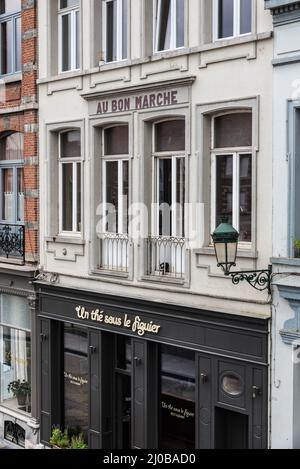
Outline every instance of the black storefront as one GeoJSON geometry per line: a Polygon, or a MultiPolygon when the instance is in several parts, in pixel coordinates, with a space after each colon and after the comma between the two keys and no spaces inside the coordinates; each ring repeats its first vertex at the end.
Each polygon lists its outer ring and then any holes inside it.
{"type": "Polygon", "coordinates": [[[155,449],[232,448],[267,448],[268,358],[268,321],[138,300],[74,290],[41,284],[39,288],[40,382],[40,404],[41,440],[49,444],[52,428],[57,426],[84,433],[90,448],[118,449],[139,448],[155,449]]]}

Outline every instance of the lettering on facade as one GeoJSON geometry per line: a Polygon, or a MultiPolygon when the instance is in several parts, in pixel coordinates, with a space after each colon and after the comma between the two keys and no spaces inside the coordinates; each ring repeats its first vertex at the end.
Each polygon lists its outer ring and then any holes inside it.
{"type": "Polygon", "coordinates": [[[178,104],[183,100],[179,96],[179,90],[172,90],[168,91],[161,91],[148,94],[143,94],[135,96],[115,98],[111,98],[106,100],[99,101],[97,104],[96,113],[98,115],[103,115],[113,113],[118,113],[164,107],[169,106],[173,106],[178,104]]]}
{"type": "Polygon", "coordinates": [[[195,417],[195,413],[192,412],[185,408],[179,407],[177,407],[170,403],[169,404],[164,401],[162,401],[162,409],[169,412],[170,416],[175,417],[179,419],[184,420],[195,417]]]}
{"type": "Polygon", "coordinates": [[[160,333],[161,326],[157,325],[152,321],[148,322],[143,321],[140,316],[136,316],[133,320],[126,314],[120,316],[110,315],[99,309],[91,311],[87,311],[84,307],[79,306],[76,308],[77,318],[81,320],[86,321],[98,322],[98,323],[122,328],[129,329],[134,333],[142,337],[147,333],[156,335],[160,333]]]}
{"type": "Polygon", "coordinates": [[[78,376],[75,376],[70,373],[65,371],[64,373],[64,377],[70,384],[75,385],[79,387],[83,386],[89,383],[88,382],[88,381],[82,377],[78,376]]]}

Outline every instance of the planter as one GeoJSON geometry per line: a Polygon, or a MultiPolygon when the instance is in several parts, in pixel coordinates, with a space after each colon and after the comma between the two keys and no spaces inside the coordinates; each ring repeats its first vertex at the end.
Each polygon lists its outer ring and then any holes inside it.
{"type": "Polygon", "coordinates": [[[26,405],[27,399],[27,395],[19,395],[15,396],[17,397],[18,406],[20,407],[24,407],[26,405]]]}

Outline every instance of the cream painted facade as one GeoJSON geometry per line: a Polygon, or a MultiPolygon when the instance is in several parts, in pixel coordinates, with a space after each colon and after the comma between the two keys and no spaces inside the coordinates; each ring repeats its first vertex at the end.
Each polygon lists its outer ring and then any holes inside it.
{"type": "MultiPolygon", "coordinates": [[[[265,294],[254,291],[246,285],[234,288],[217,267],[213,250],[210,244],[210,168],[209,155],[204,146],[203,114],[228,109],[252,108],[254,119],[254,202],[253,206],[254,240],[250,249],[241,249],[239,253],[238,269],[266,268],[271,257],[272,131],[272,65],[272,21],[269,12],[264,10],[263,2],[255,1],[254,33],[248,36],[208,43],[210,17],[206,8],[208,2],[194,0],[187,1],[186,36],[186,47],[180,50],[145,56],[147,25],[145,18],[147,1],[130,0],[130,59],[119,63],[95,65],[94,57],[97,53],[95,15],[96,1],[86,0],[80,3],[84,13],[81,17],[82,38],[81,45],[81,71],[62,74],[51,73],[56,55],[52,48],[55,44],[52,11],[47,1],[39,2],[40,65],[39,88],[40,103],[41,207],[41,267],[46,272],[59,274],[59,283],[67,286],[114,294],[117,290],[122,295],[245,315],[270,317],[270,304],[265,294]],[[132,262],[130,278],[116,277],[93,273],[93,251],[95,209],[93,191],[101,190],[93,179],[97,151],[93,134],[95,127],[118,122],[128,122],[130,129],[131,202],[141,202],[144,182],[140,176],[143,163],[143,144],[139,130],[143,121],[176,115],[186,116],[187,158],[188,162],[187,181],[188,201],[204,205],[197,224],[198,239],[187,252],[189,271],[184,285],[147,281],[143,273],[143,249],[139,242],[132,244],[132,262]],[[57,180],[53,176],[51,159],[55,157],[49,150],[49,133],[60,128],[67,128],[76,124],[82,129],[84,150],[83,163],[83,229],[81,238],[67,239],[58,236],[55,218],[58,214],[52,206],[53,194],[56,190],[57,180]],[[188,88],[190,99],[179,105],[147,110],[109,114],[104,117],[89,114],[89,99],[99,102],[106,93],[113,96],[114,92],[124,96],[131,88],[133,95],[152,88],[164,91],[170,88],[188,88]]],[[[192,228],[189,219],[187,231],[192,228]]]]}

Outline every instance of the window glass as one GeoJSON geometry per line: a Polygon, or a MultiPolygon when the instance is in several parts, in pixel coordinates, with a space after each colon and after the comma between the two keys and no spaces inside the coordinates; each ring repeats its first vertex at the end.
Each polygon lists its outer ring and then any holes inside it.
{"type": "Polygon", "coordinates": [[[71,35],[72,34],[71,27],[71,22],[72,18],[71,15],[67,14],[62,16],[62,71],[66,71],[71,69],[72,68],[71,63],[71,40],[72,42],[71,35]]]}
{"type": "Polygon", "coordinates": [[[118,220],[119,202],[118,179],[119,172],[118,171],[119,165],[117,160],[112,162],[106,162],[106,202],[108,206],[108,211],[109,213],[107,227],[106,231],[113,233],[118,233],[118,220]]]}
{"type": "Polygon", "coordinates": [[[20,71],[22,67],[21,64],[21,19],[20,17],[15,19],[15,42],[16,40],[15,49],[15,71],[20,71]]]}
{"type": "Polygon", "coordinates": [[[23,168],[17,168],[17,221],[20,222],[24,221],[24,172],[23,168]]]}
{"type": "Polygon", "coordinates": [[[229,224],[233,224],[233,159],[232,155],[219,155],[216,159],[216,227],[226,218],[229,224]]]}
{"type": "Polygon", "coordinates": [[[62,179],[63,201],[63,231],[72,232],[73,230],[73,163],[62,164],[62,179]]]}
{"type": "Polygon", "coordinates": [[[9,295],[2,294],[0,297],[0,320],[1,324],[13,327],[13,328],[20,329],[31,330],[31,324],[30,313],[27,300],[25,298],[9,295]]]}
{"type": "Polygon", "coordinates": [[[126,59],[127,58],[128,50],[128,0],[123,0],[123,4],[122,9],[123,9],[122,14],[122,59],[126,59]]]}
{"type": "Polygon", "coordinates": [[[252,0],[240,0],[240,34],[246,34],[251,32],[252,28],[252,0]]]}
{"type": "Polygon", "coordinates": [[[1,22],[1,75],[13,73],[12,55],[13,37],[13,21],[11,20],[9,21],[1,22]]]}
{"type": "Polygon", "coordinates": [[[234,34],[234,0],[218,0],[219,9],[218,12],[219,15],[218,20],[219,24],[218,35],[219,38],[232,37],[234,34]]]}
{"type": "Polygon", "coordinates": [[[225,148],[248,147],[252,146],[252,113],[234,113],[215,118],[215,140],[214,144],[215,148],[225,148]]]}
{"type": "Polygon", "coordinates": [[[166,50],[171,49],[171,0],[158,1],[160,9],[158,12],[159,17],[158,24],[159,31],[158,36],[158,51],[166,50]]]}
{"type": "Polygon", "coordinates": [[[21,10],[21,0],[0,0],[0,14],[8,14],[17,12],[21,10]]]}
{"type": "Polygon", "coordinates": [[[1,139],[0,142],[0,160],[4,161],[21,161],[24,159],[23,150],[23,141],[24,137],[22,133],[14,133],[10,135],[1,139]]]}
{"type": "Polygon", "coordinates": [[[107,24],[106,25],[106,61],[108,62],[117,61],[117,0],[114,0],[107,2],[106,7],[107,24]]]}
{"type": "Polygon", "coordinates": [[[12,223],[14,220],[14,185],[13,181],[14,177],[13,170],[12,168],[3,168],[2,171],[2,220],[8,222],[12,223]]]}
{"type": "Polygon", "coordinates": [[[60,0],[60,9],[71,8],[80,6],[79,5],[80,0],[60,0]]]}
{"type": "Polygon", "coordinates": [[[161,371],[160,375],[161,383],[161,401],[159,445],[160,449],[195,449],[195,428],[196,424],[195,415],[195,352],[167,346],[161,346],[161,371]]]}
{"type": "Polygon", "coordinates": [[[119,126],[115,127],[112,127],[104,130],[104,149],[105,155],[127,155],[129,152],[129,139],[128,126],[119,126]]]}
{"type": "Polygon", "coordinates": [[[160,207],[159,216],[159,236],[172,236],[172,209],[171,211],[172,203],[172,159],[158,159],[159,169],[159,209],[160,207]]]}
{"type": "Polygon", "coordinates": [[[81,140],[80,131],[75,130],[73,131],[65,132],[61,133],[61,158],[77,158],[81,156],[81,140]]]}
{"type": "Polygon", "coordinates": [[[82,195],[81,180],[81,163],[77,163],[76,165],[77,169],[77,231],[80,232],[81,230],[81,199],[82,195]]]}
{"type": "Polygon", "coordinates": [[[181,151],[185,151],[185,120],[175,120],[173,121],[168,121],[160,123],[155,125],[156,135],[156,152],[181,151]]]}
{"type": "Polygon", "coordinates": [[[184,39],[185,35],[184,32],[185,24],[184,20],[185,16],[185,0],[176,0],[176,45],[178,48],[184,46],[184,39]]]}
{"type": "Polygon", "coordinates": [[[251,242],[252,222],[252,155],[240,155],[240,193],[239,200],[240,222],[239,230],[240,236],[240,241],[251,242]]]}

